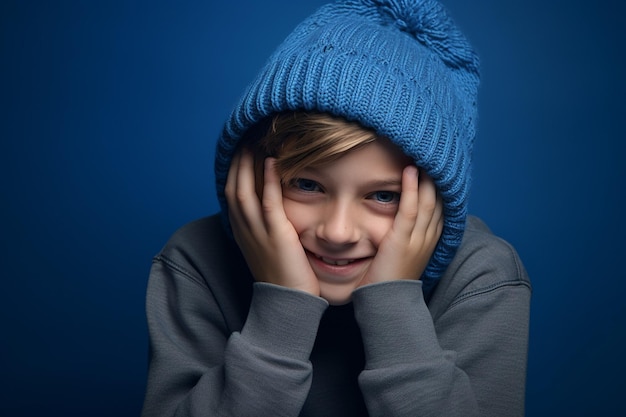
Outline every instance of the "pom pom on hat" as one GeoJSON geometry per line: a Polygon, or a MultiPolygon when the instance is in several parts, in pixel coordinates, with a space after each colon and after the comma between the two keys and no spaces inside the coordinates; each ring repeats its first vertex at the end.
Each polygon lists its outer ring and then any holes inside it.
{"type": "Polygon", "coordinates": [[[439,2],[432,0],[344,0],[325,5],[300,24],[275,51],[243,96],[226,123],[217,144],[215,169],[218,198],[227,225],[227,207],[224,191],[229,166],[237,145],[247,130],[264,119],[276,113],[295,110],[324,112],[358,122],[390,140],[398,146],[432,177],[444,201],[444,227],[440,241],[422,277],[424,291],[429,294],[452,259],[462,239],[467,213],[467,201],[471,179],[471,155],[477,120],[476,98],[479,81],[479,63],[476,54],[439,2]]]}
{"type": "Polygon", "coordinates": [[[390,19],[399,29],[412,35],[419,41],[437,53],[442,60],[449,65],[459,68],[466,66],[478,72],[478,64],[473,51],[462,34],[447,14],[442,4],[433,0],[426,0],[419,2],[407,0],[374,0],[373,3],[377,4],[381,15],[390,19]]]}

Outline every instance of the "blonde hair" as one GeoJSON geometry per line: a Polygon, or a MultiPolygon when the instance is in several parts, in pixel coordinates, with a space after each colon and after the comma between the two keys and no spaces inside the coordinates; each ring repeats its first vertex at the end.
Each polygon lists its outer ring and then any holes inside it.
{"type": "Polygon", "coordinates": [[[364,127],[358,123],[323,113],[294,112],[278,114],[247,133],[247,137],[243,142],[252,150],[255,160],[256,187],[259,194],[263,184],[263,172],[264,160],[268,157],[276,157],[276,168],[282,181],[286,182],[294,178],[303,168],[313,166],[317,167],[335,161],[349,151],[361,147],[380,138],[373,130],[364,127]]]}

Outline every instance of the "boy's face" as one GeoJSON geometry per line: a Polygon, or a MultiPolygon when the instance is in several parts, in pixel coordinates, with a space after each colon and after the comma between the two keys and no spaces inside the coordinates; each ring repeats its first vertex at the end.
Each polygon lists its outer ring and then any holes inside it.
{"type": "Polygon", "coordinates": [[[299,172],[296,178],[283,186],[283,197],[285,213],[297,232],[308,257],[309,262],[319,281],[321,296],[334,305],[344,304],[350,301],[352,291],[357,288],[374,257],[383,238],[391,227],[398,208],[401,188],[402,170],[412,162],[396,147],[386,141],[379,140],[351,151],[339,159],[319,167],[308,167],[299,172]]]}

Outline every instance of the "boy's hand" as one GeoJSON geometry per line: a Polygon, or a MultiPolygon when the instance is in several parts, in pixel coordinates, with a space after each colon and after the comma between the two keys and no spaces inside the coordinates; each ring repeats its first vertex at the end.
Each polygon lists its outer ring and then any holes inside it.
{"type": "Polygon", "coordinates": [[[228,203],[230,221],[235,239],[239,246],[255,279],[261,281],[306,291],[316,296],[320,295],[319,285],[315,275],[311,268],[297,233],[287,218],[283,208],[281,183],[274,167],[274,161],[271,157],[265,161],[264,182],[262,201],[258,198],[255,189],[254,158],[249,150],[244,149],[235,155],[230,167],[225,190],[228,203]]]}
{"type": "Polygon", "coordinates": [[[401,197],[398,210],[391,228],[379,246],[378,251],[363,280],[360,285],[391,280],[404,279],[419,279],[424,271],[436,246],[443,229],[443,204],[432,179],[424,173],[420,173],[415,166],[407,166],[403,172],[401,197]]]}

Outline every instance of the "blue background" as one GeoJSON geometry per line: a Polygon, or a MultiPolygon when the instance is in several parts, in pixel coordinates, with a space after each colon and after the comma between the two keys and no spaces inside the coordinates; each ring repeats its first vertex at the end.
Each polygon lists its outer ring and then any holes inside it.
{"type": "MultiPolygon", "coordinates": [[[[236,99],[269,54],[294,25],[323,2],[280,0],[224,2],[81,0],[49,1],[5,0],[0,4],[0,181],[2,218],[0,258],[1,367],[0,416],[138,416],[146,381],[147,339],[144,317],[144,293],[152,257],[176,228],[191,220],[216,211],[212,169],[214,139],[236,99]]],[[[481,120],[475,151],[475,178],[470,210],[487,221],[495,232],[513,243],[521,254],[534,283],[527,396],[527,416],[626,416],[623,393],[626,364],[621,343],[626,331],[623,206],[626,39],[623,3],[617,0],[577,1],[553,0],[447,0],[446,5],[482,57],[481,120]]]]}

